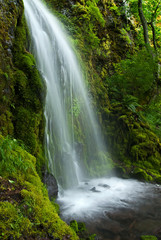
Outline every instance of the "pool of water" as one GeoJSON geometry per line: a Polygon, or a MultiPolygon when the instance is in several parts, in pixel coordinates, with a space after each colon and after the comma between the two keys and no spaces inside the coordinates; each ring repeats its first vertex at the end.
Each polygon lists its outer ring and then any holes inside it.
{"type": "Polygon", "coordinates": [[[140,182],[136,180],[127,180],[114,177],[110,178],[100,178],[81,182],[77,188],[67,190],[58,196],[58,203],[60,204],[61,216],[68,224],[72,220],[82,221],[86,223],[88,230],[92,233],[96,233],[98,239],[109,240],[135,240],[140,239],[140,235],[154,235],[161,239],[161,186],[159,185],[140,182]]]}

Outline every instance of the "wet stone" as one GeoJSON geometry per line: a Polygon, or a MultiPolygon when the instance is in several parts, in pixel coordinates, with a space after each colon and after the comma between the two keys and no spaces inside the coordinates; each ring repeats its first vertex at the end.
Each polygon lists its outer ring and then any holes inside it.
{"type": "Polygon", "coordinates": [[[128,222],[126,223],[133,221],[135,217],[135,212],[131,210],[123,209],[121,210],[120,210],[116,212],[110,212],[105,214],[111,219],[114,220],[121,222],[128,222]]]}
{"type": "Polygon", "coordinates": [[[110,186],[106,184],[98,184],[98,186],[105,188],[110,189],[110,186]]]}
{"type": "Polygon", "coordinates": [[[98,190],[97,191],[96,187],[94,187],[90,189],[90,191],[95,192],[102,192],[98,190]]]}

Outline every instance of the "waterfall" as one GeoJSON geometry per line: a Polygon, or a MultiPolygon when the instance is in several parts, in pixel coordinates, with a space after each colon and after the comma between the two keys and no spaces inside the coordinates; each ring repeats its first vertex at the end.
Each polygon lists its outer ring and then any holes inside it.
{"type": "Polygon", "coordinates": [[[47,91],[45,103],[45,112],[44,112],[46,120],[45,137],[45,141],[46,155],[48,160],[49,168],[56,178],[60,186],[64,188],[69,188],[79,183],[83,178],[92,174],[92,170],[99,160],[98,167],[106,165],[106,156],[104,143],[101,134],[100,128],[97,122],[95,114],[91,104],[91,98],[86,86],[81,72],[80,67],[73,50],[68,41],[67,36],[62,26],[53,14],[44,6],[40,0],[24,0],[25,14],[31,35],[32,39],[32,50],[31,50],[35,57],[37,66],[42,76],[46,83],[47,91]]]}

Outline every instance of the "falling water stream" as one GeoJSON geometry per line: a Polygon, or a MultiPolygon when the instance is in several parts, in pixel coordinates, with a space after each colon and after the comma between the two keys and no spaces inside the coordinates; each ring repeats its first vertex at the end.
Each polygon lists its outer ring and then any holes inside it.
{"type": "Polygon", "coordinates": [[[81,158],[86,158],[88,167],[90,168],[90,162],[99,161],[99,154],[105,151],[103,140],[101,134],[90,100],[89,94],[85,85],[79,65],[75,55],[69,43],[61,25],[58,21],[39,0],[24,0],[26,17],[32,37],[32,49],[36,59],[38,68],[46,82],[47,92],[45,107],[46,129],[45,134],[46,150],[46,154],[49,161],[49,167],[54,174],[59,184],[64,188],[68,188],[78,184],[84,176],[83,166],[84,164],[81,158]],[[81,157],[80,153],[82,148],[84,152],[81,157]],[[78,134],[81,138],[78,142],[78,134]]]}
{"type": "MultiPolygon", "coordinates": [[[[118,240],[133,239],[139,239],[135,236],[129,238],[129,233],[125,234],[125,229],[120,225],[123,223],[118,221],[121,215],[121,220],[126,222],[126,227],[130,230],[135,227],[135,232],[140,231],[135,220],[131,215],[135,216],[134,212],[128,212],[128,216],[116,214],[119,209],[124,213],[128,209],[139,212],[140,206],[143,206],[145,199],[153,199],[154,192],[159,191],[161,196],[161,190],[159,186],[141,183],[135,180],[126,180],[115,178],[100,178],[89,180],[88,176],[91,174],[91,170],[96,165],[96,171],[101,169],[106,171],[107,164],[105,144],[102,137],[100,128],[91,103],[91,98],[82,75],[79,64],[62,25],[58,21],[41,2],[40,0],[24,0],[25,10],[25,14],[32,38],[32,51],[35,57],[38,68],[46,84],[47,94],[45,104],[45,116],[46,120],[45,139],[46,155],[48,159],[50,171],[54,174],[60,187],[64,189],[63,194],[59,195],[58,201],[61,207],[62,218],[68,221],[75,219],[83,221],[92,222],[89,228],[94,227],[91,231],[102,235],[102,239],[118,240]],[[102,234],[105,230],[106,234],[102,234]],[[116,226],[113,228],[109,226],[116,226]]],[[[154,224],[161,223],[160,217],[158,222],[154,224]]]]}

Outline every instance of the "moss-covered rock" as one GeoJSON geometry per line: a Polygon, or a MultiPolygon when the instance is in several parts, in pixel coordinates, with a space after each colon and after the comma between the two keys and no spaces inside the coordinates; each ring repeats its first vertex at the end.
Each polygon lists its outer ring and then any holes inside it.
{"type": "Polygon", "coordinates": [[[6,138],[0,137],[0,183],[0,188],[2,192],[0,199],[0,238],[5,239],[13,238],[14,239],[33,239],[43,238],[48,239],[55,238],[64,239],[67,235],[69,239],[78,239],[74,231],[65,223],[60,219],[54,206],[49,200],[46,188],[42,183],[36,171],[36,159],[22,148],[15,139],[13,140],[6,138]]]}
{"type": "Polygon", "coordinates": [[[5,136],[10,135],[24,142],[28,149],[28,151],[37,157],[37,168],[40,175],[44,164],[43,142],[44,136],[44,127],[43,104],[45,93],[45,88],[40,75],[36,67],[34,57],[27,51],[29,44],[29,36],[27,27],[24,16],[24,8],[22,0],[18,0],[14,1],[0,1],[0,14],[1,18],[0,25],[0,80],[1,84],[0,89],[0,132],[5,136]]]}
{"type": "Polygon", "coordinates": [[[22,14],[23,9],[23,5],[22,1],[1,1],[0,4],[0,84],[0,130],[5,136],[9,134],[13,134],[14,130],[13,121],[13,116],[11,112],[11,108],[14,107],[12,103],[13,102],[14,92],[13,66],[12,59],[12,50],[13,44],[14,34],[19,16],[22,14]]]}
{"type": "Polygon", "coordinates": [[[155,135],[148,124],[139,115],[139,113],[134,113],[126,108],[120,104],[113,104],[111,110],[108,114],[108,117],[106,118],[107,134],[109,149],[111,149],[112,154],[117,162],[125,169],[129,176],[137,178],[141,180],[152,181],[159,181],[160,172],[161,168],[161,147],[159,138],[155,135]]]}

